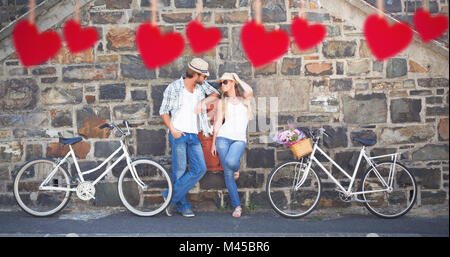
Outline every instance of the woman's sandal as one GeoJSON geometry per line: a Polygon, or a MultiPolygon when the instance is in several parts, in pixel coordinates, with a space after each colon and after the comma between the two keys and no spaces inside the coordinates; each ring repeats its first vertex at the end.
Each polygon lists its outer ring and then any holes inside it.
{"type": "Polygon", "coordinates": [[[232,215],[233,217],[237,218],[241,217],[242,212],[242,208],[239,206],[240,207],[236,207],[232,215]]]}
{"type": "Polygon", "coordinates": [[[239,169],[238,171],[234,173],[234,180],[236,181],[239,177],[239,169]]]}

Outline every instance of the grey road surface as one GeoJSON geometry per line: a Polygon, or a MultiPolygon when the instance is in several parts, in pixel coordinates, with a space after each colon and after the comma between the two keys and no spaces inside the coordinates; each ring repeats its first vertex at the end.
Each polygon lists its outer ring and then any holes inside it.
{"type": "Polygon", "coordinates": [[[300,219],[286,219],[270,211],[245,214],[239,219],[234,218],[227,212],[198,212],[194,218],[186,218],[179,215],[168,217],[163,214],[152,217],[138,217],[126,211],[102,211],[83,213],[64,213],[49,217],[39,218],[31,216],[22,211],[6,212],[0,212],[0,236],[9,237],[31,236],[35,237],[58,236],[106,236],[181,237],[349,237],[449,237],[449,215],[443,215],[428,217],[407,215],[397,219],[381,219],[372,215],[352,214],[330,217],[313,216],[300,219]]]}

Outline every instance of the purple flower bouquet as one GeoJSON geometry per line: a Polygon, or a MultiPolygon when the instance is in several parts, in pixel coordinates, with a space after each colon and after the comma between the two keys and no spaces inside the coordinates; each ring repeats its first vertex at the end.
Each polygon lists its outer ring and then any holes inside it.
{"type": "Polygon", "coordinates": [[[296,128],[293,124],[289,124],[289,129],[278,133],[273,137],[273,140],[278,143],[283,144],[289,147],[293,153],[296,159],[298,159],[311,153],[312,152],[311,139],[306,137],[306,135],[300,130],[296,128]]]}
{"type": "Polygon", "coordinates": [[[277,133],[273,138],[274,141],[280,144],[284,144],[286,146],[290,147],[295,144],[306,138],[305,134],[300,130],[296,128],[293,124],[289,124],[289,129],[281,132],[277,133]]]}

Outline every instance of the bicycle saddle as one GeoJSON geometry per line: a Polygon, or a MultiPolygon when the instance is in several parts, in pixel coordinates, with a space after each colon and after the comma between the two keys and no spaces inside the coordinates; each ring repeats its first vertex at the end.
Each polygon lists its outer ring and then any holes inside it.
{"type": "Polygon", "coordinates": [[[59,140],[60,143],[65,144],[69,144],[71,145],[76,143],[82,141],[82,137],[65,138],[60,137],[59,140]]]}
{"type": "Polygon", "coordinates": [[[352,138],[352,140],[356,141],[364,145],[365,146],[372,146],[376,144],[376,140],[367,139],[363,138],[355,137],[356,138],[352,138]]]}

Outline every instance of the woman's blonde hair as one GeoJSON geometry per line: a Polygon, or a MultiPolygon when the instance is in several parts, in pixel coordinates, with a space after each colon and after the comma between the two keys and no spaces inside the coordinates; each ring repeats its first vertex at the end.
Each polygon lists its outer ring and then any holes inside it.
{"type": "MultiPolygon", "coordinates": [[[[251,108],[250,100],[249,99],[245,99],[241,96],[243,95],[241,86],[239,86],[239,83],[235,80],[234,79],[235,84],[234,86],[236,94],[237,97],[241,97],[242,98],[242,102],[244,106],[247,110],[249,119],[252,119],[253,116],[251,108]]],[[[226,119],[227,111],[227,107],[228,99],[229,97],[227,93],[222,91],[222,89],[220,89],[221,93],[221,100],[223,100],[222,109],[224,119],[225,117],[226,119]]]]}

